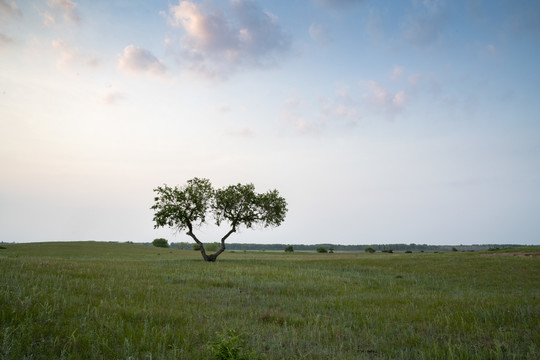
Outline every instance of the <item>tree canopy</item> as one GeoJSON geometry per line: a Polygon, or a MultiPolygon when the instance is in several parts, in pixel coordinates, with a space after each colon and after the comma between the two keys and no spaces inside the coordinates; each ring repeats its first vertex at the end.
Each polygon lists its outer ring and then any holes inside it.
{"type": "Polygon", "coordinates": [[[154,228],[164,227],[168,226],[178,231],[187,230],[187,234],[201,247],[201,253],[205,261],[214,261],[225,249],[225,240],[240,227],[252,228],[256,226],[269,227],[277,227],[284,221],[287,210],[287,204],[284,198],[280,196],[278,190],[271,190],[264,193],[256,193],[253,184],[240,184],[227,186],[219,189],[214,189],[208,179],[192,178],[183,186],[170,187],[166,185],[160,186],[154,189],[155,194],[154,205],[150,208],[155,211],[154,218],[154,228]],[[228,224],[230,229],[221,240],[221,247],[213,254],[207,254],[203,244],[193,232],[194,227],[198,227],[205,223],[212,218],[216,225],[228,224]]]}
{"type": "Polygon", "coordinates": [[[153,240],[152,245],[156,247],[168,248],[169,246],[168,242],[166,239],[162,238],[158,238],[153,240]]]}

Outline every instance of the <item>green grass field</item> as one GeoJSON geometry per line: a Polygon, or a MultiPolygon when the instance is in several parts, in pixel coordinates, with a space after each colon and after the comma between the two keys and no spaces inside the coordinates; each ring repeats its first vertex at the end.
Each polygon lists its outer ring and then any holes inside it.
{"type": "MultiPolygon", "coordinates": [[[[369,254],[359,253],[311,254],[255,252],[223,254],[216,263],[204,263],[199,253],[137,245],[93,242],[2,245],[0,252],[0,359],[214,359],[212,343],[231,344],[240,338],[245,341],[240,352],[248,358],[287,359],[540,359],[540,258],[517,256],[484,256],[478,252],[369,254]],[[239,336],[226,335],[228,330],[234,331],[239,336]]],[[[529,252],[540,252],[540,247],[520,249],[529,252]]]]}

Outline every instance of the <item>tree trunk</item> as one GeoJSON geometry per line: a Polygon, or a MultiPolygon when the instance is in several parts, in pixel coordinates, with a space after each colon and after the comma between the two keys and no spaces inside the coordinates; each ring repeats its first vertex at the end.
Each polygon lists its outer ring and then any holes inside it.
{"type": "Polygon", "coordinates": [[[208,255],[205,250],[204,245],[193,233],[191,224],[188,224],[189,230],[187,233],[200,247],[201,254],[204,260],[208,262],[215,262],[217,258],[221,253],[225,251],[225,241],[232,233],[236,231],[235,226],[233,226],[231,230],[221,239],[221,247],[213,254],[208,255]]]}

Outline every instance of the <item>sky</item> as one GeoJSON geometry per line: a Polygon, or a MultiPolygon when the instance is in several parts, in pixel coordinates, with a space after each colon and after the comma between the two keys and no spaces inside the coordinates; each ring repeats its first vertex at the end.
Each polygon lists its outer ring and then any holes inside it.
{"type": "MultiPolygon", "coordinates": [[[[208,178],[216,188],[239,183],[253,183],[258,193],[276,188],[287,201],[289,212],[279,228],[243,229],[228,238],[228,242],[302,244],[527,244],[540,246],[540,0],[408,0],[398,1],[352,0],[209,0],[199,1],[85,0],[0,0],[0,242],[77,241],[87,240],[149,242],[161,236],[172,242],[191,241],[186,234],[153,227],[153,189],[164,184],[181,186],[193,177],[208,178]]],[[[209,224],[197,232],[204,242],[218,241],[229,229],[209,224]]]]}

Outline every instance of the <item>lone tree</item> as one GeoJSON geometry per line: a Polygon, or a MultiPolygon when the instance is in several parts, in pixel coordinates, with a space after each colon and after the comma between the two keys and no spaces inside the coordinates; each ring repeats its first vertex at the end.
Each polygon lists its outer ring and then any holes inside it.
{"type": "Polygon", "coordinates": [[[154,189],[156,196],[152,208],[155,212],[154,216],[155,228],[168,226],[178,231],[187,230],[187,234],[199,245],[202,256],[205,261],[214,262],[225,249],[225,240],[242,226],[249,228],[259,225],[265,227],[278,226],[284,221],[287,210],[287,204],[284,198],[279,196],[278,190],[273,190],[260,194],[256,193],[253,184],[243,184],[232,185],[215,190],[208,179],[194,178],[187,181],[187,185],[173,188],[166,185],[154,189]],[[215,224],[219,226],[223,223],[227,223],[231,228],[222,238],[219,249],[214,254],[207,254],[204,245],[193,232],[194,227],[199,227],[207,222],[207,218],[213,218],[215,224]]]}
{"type": "Polygon", "coordinates": [[[154,239],[152,243],[153,245],[153,246],[157,247],[168,248],[169,246],[168,242],[166,239],[162,238],[156,238],[158,239],[154,239]]]}

